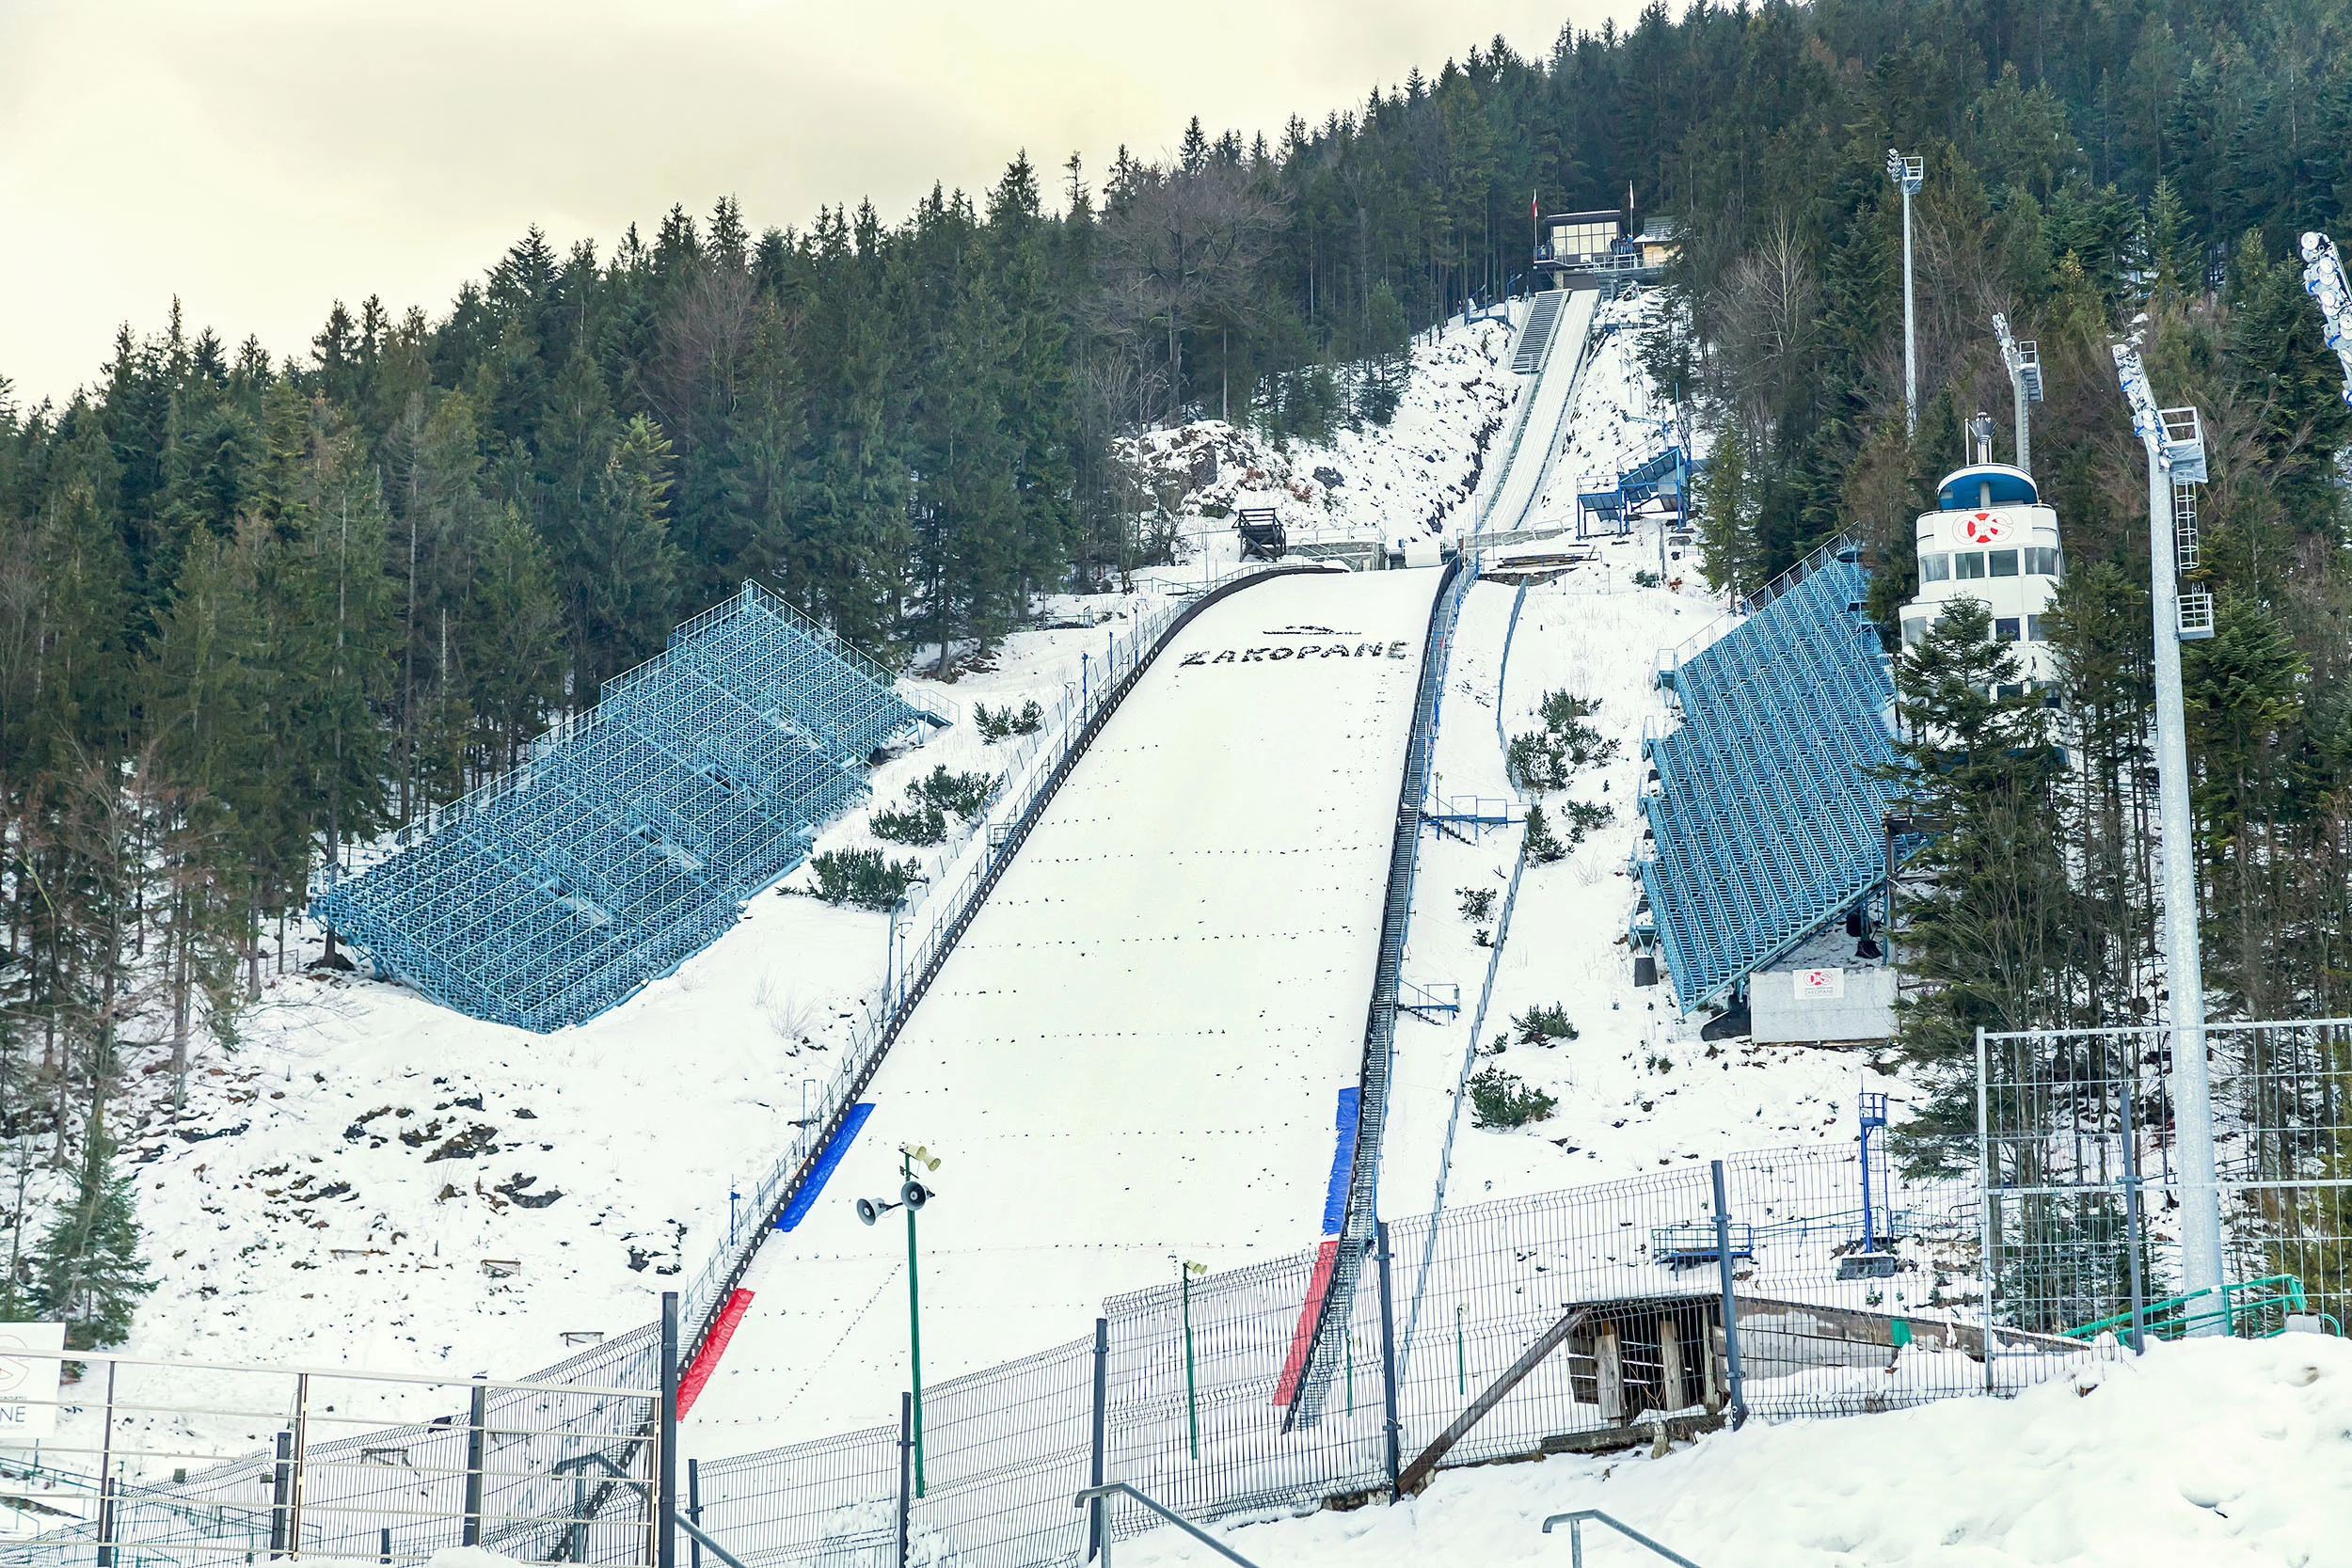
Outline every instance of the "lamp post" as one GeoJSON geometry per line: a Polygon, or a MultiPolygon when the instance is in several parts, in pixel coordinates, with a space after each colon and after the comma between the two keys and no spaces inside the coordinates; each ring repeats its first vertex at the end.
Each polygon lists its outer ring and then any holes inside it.
{"type": "Polygon", "coordinates": [[[918,1164],[928,1173],[937,1169],[942,1161],[920,1146],[900,1145],[902,1183],[898,1200],[860,1198],[853,1204],[860,1222],[873,1227],[882,1215],[896,1208],[906,1211],[909,1291],[912,1438],[915,1497],[925,1496],[919,1323],[919,1283],[915,1214],[935,1196],[914,1177],[918,1164]]]}
{"type": "Polygon", "coordinates": [[[1916,392],[1915,325],[1913,277],[1912,198],[1923,185],[1923,159],[1918,156],[1905,156],[1890,148],[1885,165],[1890,178],[1901,193],[1903,224],[1904,342],[1906,436],[1915,433],[1917,408],[1916,392]]]}
{"type": "MultiPolygon", "coordinates": [[[[2157,409],[2135,341],[2112,345],[2120,385],[2147,453],[2151,532],[2155,704],[2166,976],[2173,1028],[2172,1072],[2179,1149],[2184,1285],[2187,1291],[2218,1291],[2222,1281],[2216,1155],[2206,1044],[2180,641],[2214,635],[2210,593],[2181,594],[2176,571],[2185,549],[2194,565],[2194,541],[2176,531],[2175,500],[2207,477],[2201,423],[2195,408],[2157,409]]],[[[2221,1331],[2220,1319],[2190,1331],[2221,1331]]]]}

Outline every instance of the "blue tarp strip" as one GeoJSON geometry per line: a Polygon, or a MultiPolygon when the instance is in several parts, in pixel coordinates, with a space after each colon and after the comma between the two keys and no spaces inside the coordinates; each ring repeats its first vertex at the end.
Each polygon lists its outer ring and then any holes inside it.
{"type": "Polygon", "coordinates": [[[1328,1182],[1323,1220],[1323,1234],[1339,1235],[1343,1226],[1359,1118],[1359,1087],[1351,1086],[1340,1090],[1338,1095],[1336,1148],[1328,1182]]]}
{"type": "Polygon", "coordinates": [[[874,1109],[871,1102],[858,1102],[852,1106],[840,1126],[820,1153],[810,1173],[777,1223],[777,1230],[790,1232],[809,1212],[841,1159],[874,1109]]]}

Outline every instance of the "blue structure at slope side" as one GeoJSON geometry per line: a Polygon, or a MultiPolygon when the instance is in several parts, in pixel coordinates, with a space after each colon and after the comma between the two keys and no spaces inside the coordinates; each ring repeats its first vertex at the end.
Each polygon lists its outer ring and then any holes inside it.
{"type": "Polygon", "coordinates": [[[311,915],[430,999],[476,1017],[543,1032],[595,1017],[713,941],[735,922],[742,901],[803,861],[821,823],[861,797],[869,756],[922,721],[945,722],[904,703],[884,670],[818,629],[780,600],[747,582],[741,593],[675,629],[664,653],[606,684],[597,705],[535,740],[525,764],[396,834],[397,853],[357,875],[330,866],[312,885],[311,915]]]}
{"type": "Polygon", "coordinates": [[[1842,541],[1826,546],[1756,596],[1751,614],[1724,636],[1660,672],[1659,683],[1676,696],[1681,723],[1643,745],[1659,783],[1640,802],[1655,844],[1636,864],[1649,910],[1646,925],[1637,916],[1634,937],[1660,949],[1682,1012],[1716,1001],[1851,909],[1883,881],[1886,815],[1901,786],[1882,771],[1894,763],[1892,673],[1877,632],[1860,614],[1868,578],[1854,546],[1842,541]]]}

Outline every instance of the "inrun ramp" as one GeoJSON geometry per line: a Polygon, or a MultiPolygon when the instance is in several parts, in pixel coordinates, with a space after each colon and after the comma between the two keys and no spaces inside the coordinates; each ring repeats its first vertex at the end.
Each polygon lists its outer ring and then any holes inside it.
{"type": "Polygon", "coordinates": [[[475,1017],[543,1032],[593,1018],[703,947],[734,925],[742,901],[804,860],[820,824],[862,795],[870,754],[930,717],[897,696],[888,673],[813,626],[782,601],[747,582],[739,594],[675,629],[664,653],[605,684],[598,705],[533,742],[529,761],[396,835],[397,852],[355,876],[331,866],[314,885],[310,914],[427,997],[475,1017]]]}
{"type": "Polygon", "coordinates": [[[1521,393],[1526,412],[1499,458],[1500,469],[1478,517],[1472,542],[1503,542],[1493,537],[1534,527],[1549,471],[1566,437],[1574,396],[1600,295],[1596,290],[1545,292],[1537,295],[1520,342],[1522,353],[1535,341],[1547,307],[1553,322],[1534,358],[1537,379],[1521,393]]]}
{"type": "Polygon", "coordinates": [[[866,1094],[872,1115],[795,1229],[770,1234],[745,1281],[755,1300],[691,1414],[686,1451],[716,1456],[896,1418],[909,1372],[905,1215],[863,1227],[852,1202],[899,1192],[901,1143],[925,1145],[945,1162],[922,1179],[939,1194],[919,1214],[922,1359],[926,1385],[1084,1337],[1107,1295],[1173,1278],[1171,1255],[1221,1268],[1313,1244],[1323,1233],[1346,1092],[1358,1087],[1402,776],[1430,610],[1438,572],[1274,577],[1206,607],[1166,645],[1076,764],[934,981],[866,1094]]]}
{"type": "Polygon", "coordinates": [[[1824,546],[1757,595],[1757,608],[1724,634],[1661,670],[1659,682],[1677,702],[1680,726],[1643,743],[1659,783],[1640,802],[1655,842],[1637,864],[1649,911],[1635,922],[1635,941],[1656,940],[1683,1013],[1714,1001],[1838,917],[1882,882],[1885,870],[1884,815],[1901,785],[1880,771],[1894,764],[1892,673],[1877,632],[1860,614],[1868,580],[1855,547],[1842,541],[1824,546]]]}

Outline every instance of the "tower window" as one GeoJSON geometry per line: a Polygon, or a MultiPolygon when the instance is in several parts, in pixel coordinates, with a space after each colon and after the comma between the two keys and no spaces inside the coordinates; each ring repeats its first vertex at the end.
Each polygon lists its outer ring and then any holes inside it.
{"type": "Polygon", "coordinates": [[[2019,618],[2013,617],[1997,618],[1994,624],[1996,641],[2004,642],[2014,642],[2020,641],[2021,623],[2019,618]]]}
{"type": "Polygon", "coordinates": [[[1985,562],[1984,553],[1980,551],[1958,552],[1953,556],[1956,578],[1972,579],[1982,578],[1985,575],[1985,562]]]}
{"type": "Polygon", "coordinates": [[[1990,576],[1995,578],[2012,578],[2019,576],[2020,561],[2020,552],[2015,549],[1989,551],[1990,576]]]}
{"type": "Polygon", "coordinates": [[[2053,547],[2032,546],[2025,550],[2025,570],[2028,575],[2057,577],[2060,576],[2059,549],[2053,547]]]}
{"type": "Polygon", "coordinates": [[[2026,641],[2040,642],[2047,641],[2043,627],[2043,617],[2038,614],[2026,616],[2026,641]]]}
{"type": "Polygon", "coordinates": [[[1951,572],[1949,554],[1924,554],[1919,557],[1919,577],[1922,584],[1944,581],[1949,579],[1951,572]]]}

